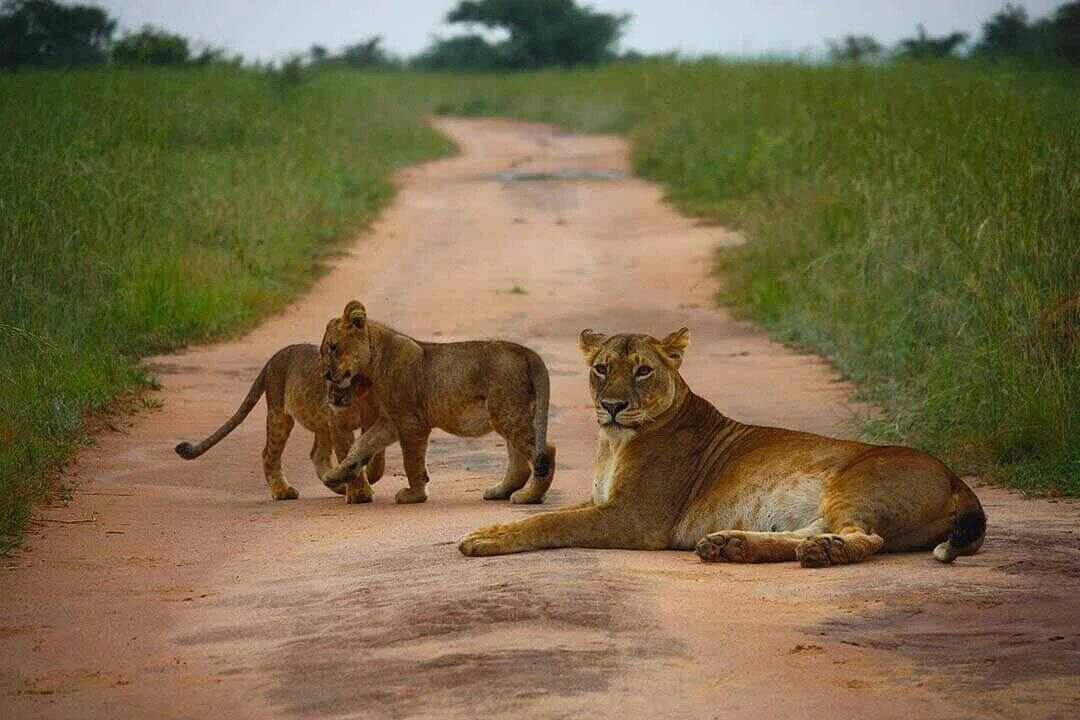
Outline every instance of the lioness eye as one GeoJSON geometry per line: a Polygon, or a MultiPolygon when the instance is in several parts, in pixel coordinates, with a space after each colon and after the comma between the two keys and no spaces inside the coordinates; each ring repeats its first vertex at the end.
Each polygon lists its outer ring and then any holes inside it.
{"type": "Polygon", "coordinates": [[[607,368],[605,364],[598,364],[593,366],[593,370],[598,376],[602,376],[606,375],[607,368]]]}
{"type": "Polygon", "coordinates": [[[647,377],[653,373],[653,368],[643,365],[639,366],[635,372],[635,376],[638,378],[643,378],[647,377]]]}

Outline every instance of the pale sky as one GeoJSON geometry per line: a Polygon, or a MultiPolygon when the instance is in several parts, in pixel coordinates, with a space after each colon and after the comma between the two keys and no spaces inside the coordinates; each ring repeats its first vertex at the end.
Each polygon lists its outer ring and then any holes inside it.
{"type": "MultiPolygon", "coordinates": [[[[912,34],[921,21],[932,35],[961,30],[976,36],[984,20],[1005,5],[1005,0],[710,0],[593,0],[583,3],[603,12],[630,13],[634,17],[620,47],[648,52],[676,50],[689,54],[716,53],[731,55],[792,54],[821,51],[827,39],[850,33],[871,35],[887,45],[912,34]]],[[[398,54],[413,54],[425,47],[433,35],[452,35],[462,30],[441,24],[455,0],[95,0],[119,19],[122,30],[151,23],[252,59],[276,60],[319,43],[333,50],[371,35],[382,35],[387,48],[398,54]]],[[[1032,17],[1043,17],[1061,4],[1061,0],[1021,0],[1032,17]]]]}

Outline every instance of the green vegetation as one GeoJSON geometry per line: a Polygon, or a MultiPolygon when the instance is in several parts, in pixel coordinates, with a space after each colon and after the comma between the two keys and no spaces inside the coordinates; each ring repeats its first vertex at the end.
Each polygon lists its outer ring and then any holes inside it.
{"type": "Polygon", "coordinates": [[[455,85],[437,108],[445,112],[514,115],[589,130],[629,133],[636,172],[665,183],[670,199],[683,210],[741,228],[751,242],[719,256],[725,287],[722,297],[785,340],[824,354],[885,412],[865,428],[875,439],[911,443],[942,454],[964,469],[979,469],[1022,488],[1080,493],[1080,163],[1080,98],[1076,73],[946,61],[882,66],[811,67],[794,64],[640,63],[587,71],[544,72],[525,76],[476,76],[455,85]]]}
{"type": "Polygon", "coordinates": [[[244,70],[205,68],[201,70],[26,72],[0,75],[0,308],[0,545],[12,543],[32,501],[43,493],[46,473],[70,456],[86,414],[102,409],[121,391],[149,380],[136,361],[142,355],[237,332],[276,310],[312,281],[322,261],[392,196],[390,174],[395,167],[451,151],[449,145],[422,122],[419,102],[407,84],[377,75],[266,76],[244,70]]]}

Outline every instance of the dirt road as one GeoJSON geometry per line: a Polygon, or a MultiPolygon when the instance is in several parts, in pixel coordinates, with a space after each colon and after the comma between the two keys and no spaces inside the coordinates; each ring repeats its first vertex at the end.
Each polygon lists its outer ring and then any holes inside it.
{"type": "Polygon", "coordinates": [[[553,375],[551,439],[559,446],[559,466],[547,509],[587,496],[596,432],[576,337],[582,327],[667,333],[686,323],[694,333],[683,371],[694,390],[735,418],[842,435],[849,391],[821,360],[788,352],[711,305],[710,253],[716,244],[737,241],[720,228],[699,226],[663,205],[657,188],[627,177],[627,147],[616,138],[582,137],[517,122],[444,120],[438,126],[461,144],[462,156],[403,172],[401,195],[376,226],[302,301],[242,340],[156,360],[165,406],[102,438],[69,470],[83,488],[69,505],[41,508],[27,550],[5,560],[0,576],[0,718],[530,717],[603,718],[869,717],[882,718],[1080,717],[1080,504],[1029,501],[997,489],[980,489],[991,523],[983,553],[943,567],[926,554],[877,557],[861,565],[810,571],[793,566],[705,566],[691,554],[569,550],[485,559],[465,559],[454,545],[470,529],[538,510],[481,501],[480,490],[503,472],[504,452],[496,436],[468,441],[437,434],[429,451],[430,500],[422,506],[394,506],[393,493],[405,483],[396,447],[373,505],[349,506],[317,483],[307,458],[311,436],[298,427],[287,452],[286,474],[302,493],[298,502],[270,502],[261,474],[262,408],[228,440],[196,462],[182,462],[171,451],[177,440],[201,438],[235,409],[264,360],[285,343],[319,340],[325,321],[353,297],[364,300],[371,315],[419,337],[446,340],[496,335],[529,344],[543,355],[553,375]]]}

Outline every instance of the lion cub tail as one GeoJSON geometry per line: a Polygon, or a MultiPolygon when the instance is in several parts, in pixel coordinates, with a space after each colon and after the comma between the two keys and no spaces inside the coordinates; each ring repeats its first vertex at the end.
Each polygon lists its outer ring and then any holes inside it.
{"type": "Polygon", "coordinates": [[[986,527],[986,515],[976,495],[967,485],[957,478],[953,480],[956,500],[956,509],[953,526],[947,540],[936,546],[933,552],[934,557],[941,562],[950,563],[961,555],[974,555],[980,548],[984,539],[986,527]]]}
{"type": "Polygon", "coordinates": [[[547,444],[547,431],[550,397],[550,382],[547,368],[540,356],[533,351],[527,349],[526,353],[530,375],[536,396],[535,413],[533,419],[535,450],[536,454],[533,460],[533,471],[536,478],[542,480],[550,477],[554,469],[554,448],[547,444]]]}
{"type": "Polygon", "coordinates": [[[197,458],[215,445],[241,424],[257,403],[265,391],[267,374],[270,363],[267,363],[254,381],[245,399],[231,418],[218,429],[200,443],[194,444],[184,441],[175,446],[175,452],[183,458],[189,460],[197,458]]]}

